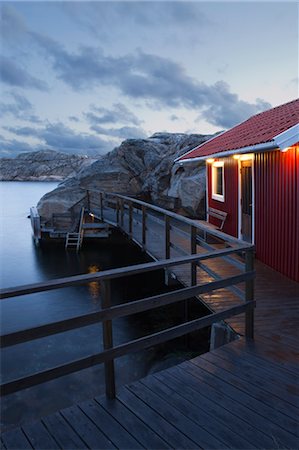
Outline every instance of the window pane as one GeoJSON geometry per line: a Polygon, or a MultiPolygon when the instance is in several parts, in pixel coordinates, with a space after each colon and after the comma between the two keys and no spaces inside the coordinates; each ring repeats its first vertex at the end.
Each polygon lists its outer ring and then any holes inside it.
{"type": "Polygon", "coordinates": [[[219,195],[223,195],[223,182],[222,184],[223,178],[223,167],[217,167],[216,170],[216,191],[215,193],[219,195]]]}

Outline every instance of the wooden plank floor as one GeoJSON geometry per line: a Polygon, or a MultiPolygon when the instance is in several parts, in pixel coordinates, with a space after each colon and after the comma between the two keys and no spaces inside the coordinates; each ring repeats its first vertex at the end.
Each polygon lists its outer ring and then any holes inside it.
{"type": "MultiPolygon", "coordinates": [[[[246,342],[243,337],[211,352],[118,389],[116,400],[109,400],[104,397],[97,397],[67,408],[33,423],[6,432],[1,435],[1,443],[4,449],[108,449],[112,448],[129,449],[145,448],[150,449],[177,448],[188,449],[298,449],[299,405],[297,331],[299,315],[299,285],[257,262],[256,295],[256,337],[254,342],[246,342]]],[[[207,304],[216,309],[235,301],[232,294],[226,291],[204,298],[207,304]]],[[[150,253],[159,259],[164,257],[161,239],[156,238],[148,241],[150,253]]],[[[230,322],[239,333],[243,333],[243,317],[230,322]]],[[[188,284],[188,271],[177,271],[182,282],[188,284]]],[[[231,271],[221,266],[222,262],[213,261],[215,270],[231,271]]],[[[203,283],[208,275],[201,273],[199,268],[198,276],[203,283]]],[[[133,235],[137,241],[140,229],[136,228],[133,235]]],[[[157,223],[153,227],[155,232],[162,226],[157,223]]]]}
{"type": "Polygon", "coordinates": [[[187,362],[155,374],[119,389],[116,400],[108,400],[104,397],[97,397],[65,409],[35,422],[7,432],[1,435],[3,448],[10,449],[108,449],[112,448],[129,449],[145,448],[150,449],[176,448],[193,449],[254,449],[298,449],[299,393],[294,361],[287,366],[273,358],[265,340],[257,338],[254,344],[248,345],[241,339],[187,362]]]}

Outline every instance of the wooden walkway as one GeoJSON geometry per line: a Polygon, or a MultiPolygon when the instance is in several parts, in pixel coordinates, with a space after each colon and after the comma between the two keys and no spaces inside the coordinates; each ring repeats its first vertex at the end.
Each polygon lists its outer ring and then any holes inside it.
{"type": "MultiPolygon", "coordinates": [[[[111,400],[103,396],[89,400],[57,412],[40,420],[3,433],[1,438],[3,449],[108,449],[112,448],[127,449],[160,449],[164,448],[185,449],[298,449],[299,399],[298,374],[298,353],[299,285],[257,262],[255,326],[255,341],[246,341],[243,337],[222,347],[118,389],[116,398],[111,400]]],[[[153,216],[148,222],[147,250],[157,260],[164,258],[163,225],[153,216]]],[[[236,294],[225,289],[202,295],[204,302],[212,309],[218,311],[236,302],[236,294]]],[[[239,271],[234,264],[223,264],[223,258],[205,261],[210,270],[228,276],[239,271]]],[[[172,269],[179,280],[186,286],[190,286],[190,268],[181,267],[172,269]]],[[[244,331],[244,317],[237,316],[228,321],[242,337],[244,331]]],[[[135,222],[132,231],[132,237],[139,243],[142,237],[140,222],[135,222]]],[[[190,242],[181,234],[172,237],[172,243],[175,239],[190,252],[190,242]]],[[[197,277],[202,283],[210,280],[207,272],[197,267],[197,277]]],[[[177,255],[171,247],[171,257],[177,255]]],[[[198,247],[195,251],[199,253],[203,250],[198,247]]],[[[122,228],[126,229],[125,219],[122,228]]]]}
{"type": "Polygon", "coordinates": [[[7,449],[104,449],[108,448],[133,449],[141,448],[152,449],[172,448],[197,449],[253,449],[297,449],[299,444],[298,439],[298,396],[297,373],[294,360],[289,356],[282,363],[278,361],[280,352],[285,347],[275,346],[275,352],[266,340],[258,338],[254,344],[248,345],[242,340],[234,342],[182,364],[150,376],[128,386],[120,388],[115,400],[109,400],[104,397],[98,397],[60,411],[32,424],[27,424],[17,429],[4,433],[1,438],[3,447],[7,449]]]}

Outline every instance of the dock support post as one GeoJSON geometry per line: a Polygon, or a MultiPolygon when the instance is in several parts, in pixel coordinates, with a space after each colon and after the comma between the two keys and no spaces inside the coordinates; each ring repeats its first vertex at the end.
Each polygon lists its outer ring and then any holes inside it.
{"type": "Polygon", "coordinates": [[[120,201],[120,225],[122,229],[124,226],[124,201],[122,198],[120,201]]]}
{"type": "Polygon", "coordinates": [[[100,216],[102,222],[103,220],[103,195],[101,191],[99,195],[100,197],[99,196],[100,200],[100,216]]]}
{"type": "MultiPolygon", "coordinates": [[[[245,333],[246,339],[254,339],[254,306],[253,306],[247,310],[245,316],[245,333]]],[[[245,301],[250,302],[254,300],[254,279],[250,279],[245,282],[245,301]]],[[[254,253],[252,249],[246,251],[245,260],[245,272],[249,272],[254,270],[254,253]]]]}
{"type": "MultiPolygon", "coordinates": [[[[165,237],[164,235],[165,245],[165,259],[169,259],[170,257],[170,218],[168,215],[164,215],[164,229],[165,237]]],[[[165,275],[165,283],[168,287],[171,279],[169,270],[166,268],[164,269],[165,275]]]]}
{"type": "MultiPolygon", "coordinates": [[[[190,241],[191,247],[191,254],[196,254],[197,250],[196,238],[197,236],[197,230],[195,226],[191,226],[191,243],[190,241]]],[[[197,284],[197,262],[193,262],[192,264],[191,262],[191,286],[193,286],[197,284]]]]}
{"type": "Polygon", "coordinates": [[[142,206],[142,241],[143,247],[145,250],[146,244],[146,207],[144,206],[142,206]]]}
{"type": "Polygon", "coordinates": [[[88,189],[86,192],[87,206],[88,211],[90,212],[90,193],[88,189]]]}
{"type": "Polygon", "coordinates": [[[116,218],[117,226],[119,226],[119,212],[120,214],[119,205],[119,201],[117,198],[116,203],[116,218]]]}
{"type": "Polygon", "coordinates": [[[170,217],[167,215],[164,216],[165,230],[165,259],[169,259],[170,257],[170,217]]]}
{"type": "Polygon", "coordinates": [[[129,231],[129,236],[132,236],[133,228],[133,211],[132,202],[129,202],[129,231]]]}
{"type": "MultiPolygon", "coordinates": [[[[104,362],[105,370],[105,378],[106,394],[109,399],[114,399],[116,394],[115,383],[115,379],[114,360],[110,360],[104,362]]],[[[103,344],[104,350],[107,350],[113,348],[112,320],[104,320],[103,323],[103,344]]],[[[103,292],[102,293],[102,309],[110,308],[111,304],[111,289],[110,280],[103,280],[102,283],[103,292]]]]}

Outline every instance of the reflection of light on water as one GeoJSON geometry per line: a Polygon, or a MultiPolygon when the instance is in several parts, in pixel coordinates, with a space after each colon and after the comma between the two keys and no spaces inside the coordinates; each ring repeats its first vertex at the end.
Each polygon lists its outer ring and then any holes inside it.
{"type": "MultiPolygon", "coordinates": [[[[91,297],[96,300],[97,299],[100,297],[100,282],[98,281],[93,281],[88,283],[88,286],[91,297]]],[[[88,273],[95,273],[101,270],[97,265],[90,265],[88,268],[88,273]]]]}

